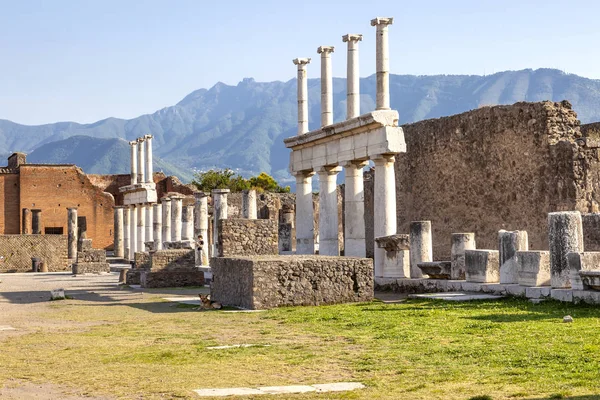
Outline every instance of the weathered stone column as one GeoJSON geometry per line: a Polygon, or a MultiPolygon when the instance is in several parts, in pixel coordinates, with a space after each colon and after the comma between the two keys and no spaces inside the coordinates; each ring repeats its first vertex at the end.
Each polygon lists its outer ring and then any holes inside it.
{"type": "Polygon", "coordinates": [[[182,240],[182,214],[183,200],[183,196],[179,195],[172,195],[171,198],[171,242],[178,242],[182,240]]]}
{"type": "Polygon", "coordinates": [[[138,182],[137,158],[137,141],[130,141],[129,143],[131,147],[131,184],[137,184],[138,182]]]}
{"type": "Polygon", "coordinates": [[[137,244],[136,248],[137,252],[145,252],[145,247],[144,243],[145,241],[145,222],[146,208],[144,204],[141,204],[136,207],[137,211],[137,244]]]}
{"type": "Polygon", "coordinates": [[[31,209],[32,217],[32,234],[41,234],[42,232],[42,227],[41,214],[42,210],[38,209],[33,209],[32,211],[31,209]]]}
{"type": "Polygon", "coordinates": [[[163,246],[162,233],[162,208],[161,204],[155,203],[157,204],[153,204],[153,232],[154,248],[157,250],[162,250],[163,246]]]}
{"type": "Polygon", "coordinates": [[[333,103],[332,80],[331,55],[334,51],[334,46],[321,46],[317,49],[317,53],[321,55],[321,127],[333,124],[333,103]]]}
{"type": "Polygon", "coordinates": [[[296,174],[296,213],[295,217],[296,225],[296,254],[314,254],[315,250],[314,245],[314,221],[313,198],[312,181],[313,171],[305,171],[296,174]]]}
{"type": "Polygon", "coordinates": [[[130,206],[123,206],[123,236],[124,248],[123,259],[128,260],[130,259],[130,245],[131,247],[130,240],[130,206]]]}
{"type": "Polygon", "coordinates": [[[67,208],[68,213],[67,217],[68,253],[68,259],[75,259],[77,256],[77,230],[78,210],[75,206],[71,208],[67,208]]]}
{"type": "Polygon", "coordinates": [[[194,241],[194,205],[188,205],[183,207],[182,216],[182,241],[194,241]]]}
{"type": "Polygon", "coordinates": [[[341,170],[340,166],[326,167],[321,168],[318,172],[319,180],[319,255],[339,256],[338,218],[337,187],[336,181],[337,175],[341,170]]]}
{"type": "Polygon", "coordinates": [[[145,162],[145,183],[153,183],[153,168],[152,161],[153,163],[152,146],[152,142],[153,136],[148,134],[144,136],[145,150],[146,155],[145,162]]]}
{"type": "Polygon", "coordinates": [[[204,243],[202,254],[196,254],[196,265],[208,265],[208,246],[209,242],[208,233],[208,194],[201,192],[195,194],[196,207],[195,211],[196,219],[195,217],[196,226],[194,239],[196,239],[198,235],[202,235],[204,243]]]}
{"type": "Polygon", "coordinates": [[[123,206],[115,206],[114,209],[114,251],[114,256],[117,257],[122,258],[124,254],[124,246],[123,237],[124,233],[123,228],[123,206]]]}
{"type": "Polygon", "coordinates": [[[359,64],[359,46],[358,42],[362,40],[362,34],[347,34],[342,37],[343,41],[348,43],[347,64],[347,119],[351,119],[360,115],[360,87],[359,64]]]}
{"type": "Polygon", "coordinates": [[[22,234],[30,234],[31,232],[31,224],[32,222],[31,213],[30,209],[26,208],[23,208],[22,211],[22,231],[21,229],[22,234]]]}
{"type": "Polygon", "coordinates": [[[431,221],[414,221],[410,223],[409,232],[410,254],[410,278],[421,278],[423,275],[421,270],[417,264],[423,262],[433,262],[432,243],[431,221]]]}
{"type": "MultiPolygon", "coordinates": [[[[374,192],[376,195],[374,197],[374,237],[376,238],[395,234],[397,229],[396,212],[396,196],[395,183],[394,162],[395,160],[393,155],[381,155],[373,158],[375,165],[374,192]]],[[[382,277],[384,271],[385,249],[375,246],[374,251],[374,268],[375,277],[382,277]]]]}
{"type": "Polygon", "coordinates": [[[389,54],[388,31],[388,25],[393,24],[393,18],[383,18],[379,17],[371,20],[371,25],[376,27],[376,110],[390,110],[389,80],[389,54]]]}
{"type": "Polygon", "coordinates": [[[299,135],[309,132],[308,123],[308,89],[307,66],[311,60],[310,58],[297,58],[293,60],[294,64],[298,66],[297,84],[298,112],[298,135],[299,135]]]}
{"type": "Polygon", "coordinates": [[[213,216],[213,256],[218,254],[217,248],[218,244],[218,234],[219,220],[228,218],[228,211],[227,194],[231,191],[228,189],[213,189],[212,192],[213,216]]]}
{"type": "Polygon", "coordinates": [[[171,199],[168,197],[164,197],[161,199],[162,209],[162,239],[163,243],[166,242],[171,242],[171,207],[172,209],[171,203],[171,199]]]}
{"type": "Polygon", "coordinates": [[[145,212],[146,216],[145,223],[145,242],[153,242],[154,240],[153,229],[153,209],[152,204],[144,204],[145,212]]]}
{"type": "Polygon", "coordinates": [[[452,236],[451,259],[451,279],[458,280],[462,280],[466,279],[465,256],[466,250],[476,250],[475,233],[453,233],[452,236]]]}
{"type": "Polygon", "coordinates": [[[131,261],[135,259],[135,252],[139,251],[138,246],[138,239],[137,241],[138,233],[138,211],[136,205],[131,205],[130,208],[130,252],[129,256],[131,261]]]}
{"type": "Polygon", "coordinates": [[[345,164],[345,203],[344,250],[345,256],[356,257],[366,257],[366,252],[364,210],[364,187],[363,168],[367,165],[367,161],[356,161],[345,164]]]}
{"type": "Polygon", "coordinates": [[[582,220],[580,212],[576,211],[568,212],[554,212],[548,214],[549,236],[550,263],[551,269],[551,284],[552,288],[566,288],[570,287],[570,269],[567,256],[568,252],[575,252],[580,253],[584,251],[582,220]]]}
{"type": "MultiPolygon", "coordinates": [[[[144,143],[143,145],[144,139],[142,138],[138,138],[137,140],[138,144],[137,148],[138,152],[138,182],[140,183],[144,183],[145,181],[145,152],[144,143]]],[[[143,251],[143,248],[142,250],[138,249],[138,251],[143,251]]]]}
{"type": "Polygon", "coordinates": [[[244,190],[242,196],[242,214],[243,218],[252,219],[257,219],[257,203],[256,190],[244,190]]]}
{"type": "Polygon", "coordinates": [[[519,283],[518,272],[517,251],[528,251],[528,236],[526,231],[510,231],[500,230],[498,234],[499,248],[500,281],[501,284],[515,284],[519,283]]]}

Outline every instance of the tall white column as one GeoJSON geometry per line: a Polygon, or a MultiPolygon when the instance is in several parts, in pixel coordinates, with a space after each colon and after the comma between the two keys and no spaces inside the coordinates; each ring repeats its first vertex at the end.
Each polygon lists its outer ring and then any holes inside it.
{"type": "Polygon", "coordinates": [[[123,206],[115,206],[114,209],[114,247],[113,245],[114,256],[117,257],[122,258],[124,253],[124,249],[123,234],[124,234],[123,227],[123,206]]]}
{"type": "Polygon", "coordinates": [[[131,246],[130,241],[130,206],[124,206],[123,211],[123,229],[124,247],[123,260],[130,260],[130,250],[131,246]]]}
{"type": "Polygon", "coordinates": [[[171,198],[171,241],[178,242],[182,240],[182,216],[183,196],[177,195],[172,195],[171,198]]]}
{"type": "Polygon", "coordinates": [[[138,233],[138,229],[137,225],[138,217],[138,211],[136,205],[131,205],[130,208],[130,252],[129,256],[131,261],[135,259],[135,252],[139,251],[138,246],[138,239],[137,241],[138,233]]]}
{"type": "Polygon", "coordinates": [[[144,206],[146,215],[145,224],[145,240],[146,242],[150,242],[154,241],[153,230],[153,209],[152,204],[145,204],[144,206]]]}
{"type": "Polygon", "coordinates": [[[351,119],[360,115],[360,87],[359,64],[359,41],[362,41],[362,34],[347,34],[342,37],[343,41],[348,43],[347,62],[347,119],[351,119]]]}
{"type": "Polygon", "coordinates": [[[153,183],[153,167],[152,142],[153,136],[148,134],[144,136],[145,144],[145,151],[146,155],[145,160],[145,175],[146,179],[145,182],[149,183],[153,183]]]}
{"type": "Polygon", "coordinates": [[[321,56],[321,127],[333,124],[333,102],[332,79],[331,54],[334,52],[334,46],[321,46],[316,50],[321,56]]]}
{"type": "Polygon", "coordinates": [[[154,248],[157,250],[161,250],[163,247],[162,242],[163,244],[162,235],[162,205],[157,203],[152,205],[153,211],[153,222],[152,224],[153,228],[153,232],[154,248]]]}
{"type": "Polygon", "coordinates": [[[137,141],[130,141],[129,143],[131,147],[131,184],[137,184],[138,182],[137,160],[137,141]]]}
{"type": "Polygon", "coordinates": [[[137,145],[138,153],[138,182],[143,184],[146,180],[145,179],[145,152],[144,143],[143,145],[144,140],[143,138],[139,138],[137,139],[138,143],[138,147],[137,145]]]}
{"type": "Polygon", "coordinates": [[[231,191],[228,189],[212,189],[213,211],[213,257],[218,255],[218,248],[217,246],[218,242],[219,220],[228,218],[228,209],[227,194],[231,191]]]}
{"type": "Polygon", "coordinates": [[[364,210],[364,195],[363,168],[367,165],[367,161],[356,161],[345,164],[345,213],[344,236],[344,252],[345,256],[358,257],[366,257],[366,250],[364,210]]]}
{"type": "Polygon", "coordinates": [[[141,204],[136,207],[137,211],[137,252],[145,252],[145,247],[144,243],[145,241],[145,222],[146,208],[144,204],[141,204]]]}
{"type": "MultiPolygon", "coordinates": [[[[395,234],[397,229],[396,212],[396,198],[395,183],[394,162],[395,160],[393,155],[381,155],[373,159],[375,166],[374,193],[374,234],[375,238],[395,234]]],[[[385,249],[375,246],[374,253],[374,261],[375,277],[383,277],[385,255],[385,249]]]]}
{"type": "Polygon", "coordinates": [[[256,190],[244,190],[242,196],[242,217],[249,219],[257,219],[257,203],[256,190]]]}
{"type": "Polygon", "coordinates": [[[73,259],[77,258],[77,252],[78,234],[77,229],[78,211],[77,207],[72,207],[67,209],[68,211],[68,224],[67,228],[68,238],[68,258],[73,259]]]}
{"type": "Polygon", "coordinates": [[[182,241],[194,241],[194,205],[188,205],[183,207],[182,214],[182,241]]]}
{"type": "Polygon", "coordinates": [[[319,255],[339,256],[339,242],[338,229],[339,225],[338,214],[338,209],[337,182],[336,184],[337,175],[342,169],[338,166],[332,167],[323,167],[318,171],[319,181],[319,255]]]}
{"type": "Polygon", "coordinates": [[[195,194],[195,240],[198,235],[202,235],[204,243],[202,250],[202,254],[196,254],[196,265],[208,265],[208,242],[209,244],[208,235],[208,194],[201,192],[195,194]]]}
{"type": "Polygon", "coordinates": [[[371,20],[371,25],[376,27],[376,110],[390,110],[389,80],[389,54],[388,31],[388,25],[393,24],[393,18],[385,18],[379,17],[371,20]]]}
{"type": "Polygon", "coordinates": [[[310,58],[297,58],[293,60],[294,64],[298,66],[297,81],[298,114],[298,135],[299,135],[309,132],[308,123],[308,89],[307,66],[311,60],[310,58]]]}
{"type": "Polygon", "coordinates": [[[300,172],[295,175],[296,179],[296,213],[295,217],[296,231],[296,254],[314,254],[315,250],[314,245],[314,220],[313,197],[312,182],[313,170],[306,172],[300,172]]]}
{"type": "Polygon", "coordinates": [[[171,242],[171,206],[171,199],[168,197],[164,197],[161,199],[162,211],[162,239],[163,243],[166,242],[171,242]]]}

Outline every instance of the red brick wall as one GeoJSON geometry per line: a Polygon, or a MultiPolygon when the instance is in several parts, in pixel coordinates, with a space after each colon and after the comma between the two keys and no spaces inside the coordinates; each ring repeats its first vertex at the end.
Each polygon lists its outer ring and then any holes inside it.
{"type": "Polygon", "coordinates": [[[20,220],[21,218],[19,196],[19,175],[15,173],[4,173],[0,175],[0,234],[20,234],[20,220]]]}

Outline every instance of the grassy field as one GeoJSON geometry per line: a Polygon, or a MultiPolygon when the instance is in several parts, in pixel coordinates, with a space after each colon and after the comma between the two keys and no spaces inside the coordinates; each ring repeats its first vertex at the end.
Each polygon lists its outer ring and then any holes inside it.
{"type": "Polygon", "coordinates": [[[99,304],[74,300],[55,302],[50,311],[35,317],[56,321],[69,321],[69,329],[44,329],[0,342],[0,384],[11,379],[53,383],[86,389],[89,394],[103,394],[125,399],[196,398],[193,389],[216,387],[261,386],[357,381],[367,384],[367,389],[354,392],[284,396],[291,399],[530,399],[600,399],[600,308],[551,302],[534,305],[524,300],[511,300],[459,303],[422,300],[409,300],[396,304],[373,303],[301,308],[283,308],[261,313],[225,313],[218,311],[197,311],[185,306],[175,306],[156,297],[138,303],[99,304]],[[270,346],[207,351],[208,346],[244,343],[270,346]],[[574,317],[574,323],[562,323],[562,317],[568,314],[574,317]]]}

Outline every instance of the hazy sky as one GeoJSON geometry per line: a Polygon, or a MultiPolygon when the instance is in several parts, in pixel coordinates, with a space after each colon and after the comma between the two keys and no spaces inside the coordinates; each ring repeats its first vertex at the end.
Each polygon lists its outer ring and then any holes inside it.
{"type": "Polygon", "coordinates": [[[175,0],[0,0],[0,118],[26,124],[38,124],[61,121],[92,122],[108,117],[132,118],[176,103],[193,90],[210,87],[219,81],[234,85],[245,77],[254,77],[257,81],[289,80],[296,75],[291,59],[298,57],[313,57],[308,76],[319,77],[317,46],[332,45],[337,47],[333,59],[334,76],[345,77],[346,53],[340,36],[347,33],[363,33],[361,48],[361,77],[374,73],[374,28],[368,23],[373,16],[393,16],[395,24],[390,27],[391,72],[398,74],[488,74],[509,69],[549,67],[596,79],[600,79],[600,31],[597,20],[600,13],[600,0],[420,0],[340,1],[316,0],[239,0],[235,1],[175,0]]]}

